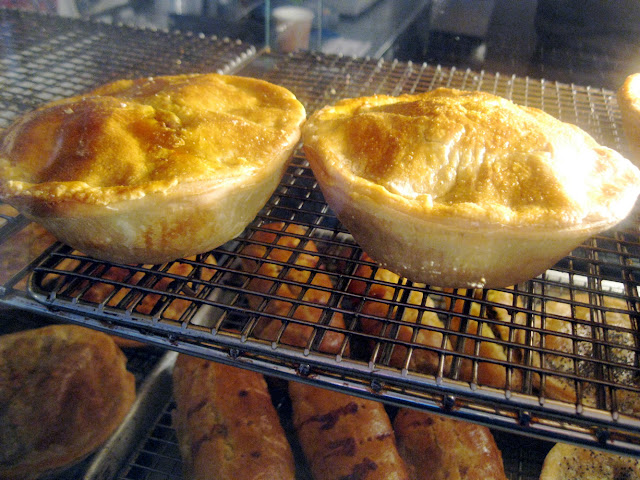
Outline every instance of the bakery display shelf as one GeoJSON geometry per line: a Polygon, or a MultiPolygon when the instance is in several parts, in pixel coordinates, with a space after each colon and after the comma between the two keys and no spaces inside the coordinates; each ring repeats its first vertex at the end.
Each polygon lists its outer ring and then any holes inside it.
{"type": "MultiPolygon", "coordinates": [[[[89,258],[55,241],[38,251],[30,250],[22,267],[14,269],[0,289],[0,305],[51,316],[159,346],[250,369],[284,379],[294,379],[383,401],[393,406],[410,406],[470,420],[507,432],[550,441],[565,441],[635,455],[640,455],[640,421],[634,400],[640,395],[637,323],[637,279],[640,257],[637,210],[622,226],[586,241],[545,275],[509,289],[486,291],[451,290],[359,275],[362,269],[376,270],[327,206],[303,154],[299,148],[271,200],[241,236],[213,251],[164,265],[114,265],[89,258]],[[248,255],[249,247],[262,247],[268,255],[275,246],[262,238],[279,222],[276,238],[292,235],[299,245],[281,248],[292,253],[289,262],[248,255]],[[295,324],[308,327],[308,343],[301,347],[286,343],[285,327],[295,324]],[[275,338],[265,339],[259,333],[260,318],[282,322],[275,338]],[[313,244],[317,249],[315,266],[301,266],[294,263],[313,244]],[[339,352],[324,352],[322,340],[334,334],[343,338],[339,352]],[[320,290],[329,297],[325,305],[312,304],[304,295],[310,290],[320,290]],[[274,301],[288,302],[289,312],[281,315],[265,308],[274,301]],[[426,371],[414,366],[420,356],[436,358],[435,366],[426,371]],[[257,293],[251,288],[254,280],[271,281],[269,290],[257,293]],[[271,263],[280,273],[277,278],[266,277],[260,267],[271,263]],[[375,334],[361,328],[368,317],[381,328],[375,334]],[[392,292],[387,300],[374,297],[370,292],[379,287],[392,292]],[[316,323],[295,314],[305,309],[318,313],[316,323]],[[312,285],[314,278],[327,275],[332,287],[312,285]],[[296,269],[310,280],[298,282],[287,275],[296,269]],[[383,306],[386,313],[367,313],[373,302],[383,306]],[[558,397],[558,381],[573,398],[558,397]],[[281,295],[283,286],[297,293],[296,299],[281,295]],[[559,352],[551,345],[557,340],[570,348],[559,352]],[[361,293],[350,290],[358,280],[365,285],[361,293]],[[336,326],[331,319],[342,316],[346,326],[336,326]],[[440,340],[425,345],[418,335],[440,340]],[[296,233],[284,234],[287,226],[298,226],[296,233]],[[565,329],[559,332],[550,329],[558,322],[565,329]],[[499,376],[487,375],[489,366],[497,370],[499,376]]],[[[542,110],[585,129],[602,143],[626,152],[615,95],[611,91],[528,78],[428,65],[301,52],[291,55],[257,52],[232,42],[221,44],[251,52],[228,72],[258,77],[291,89],[310,112],[341,98],[379,93],[394,94],[424,91],[441,86],[487,91],[542,110]]],[[[66,94],[57,88],[79,80],[83,88],[122,75],[178,72],[210,68],[186,54],[161,59],[157,45],[144,45],[100,52],[118,67],[95,67],[89,49],[78,36],[66,40],[75,47],[38,50],[38,40],[19,50],[37,52],[16,64],[29,66],[59,52],[60,56],[30,77],[30,87],[4,99],[3,116],[50,97],[66,94]],[[81,66],[74,70],[66,67],[78,57],[81,66]],[[52,81],[45,75],[50,69],[57,75],[52,81]]],[[[156,35],[176,42],[176,52],[188,51],[181,43],[210,41],[196,37],[94,25],[91,30],[107,29],[110,40],[128,32],[145,37],[156,35]]],[[[28,227],[14,228],[23,219],[9,212],[0,225],[3,251],[28,227]]],[[[4,11],[7,21],[21,24],[35,17],[4,11]]],[[[4,50],[2,57],[10,64],[12,55],[4,50]]],[[[44,35],[51,43],[56,31],[44,35]]],[[[20,241],[28,250],[32,244],[20,241]]]]}

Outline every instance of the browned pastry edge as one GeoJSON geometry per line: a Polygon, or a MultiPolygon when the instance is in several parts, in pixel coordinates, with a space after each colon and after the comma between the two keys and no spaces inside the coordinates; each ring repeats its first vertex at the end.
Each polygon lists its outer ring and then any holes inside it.
{"type": "Polygon", "coordinates": [[[221,480],[270,480],[274,479],[295,480],[295,466],[292,452],[269,394],[265,380],[261,374],[182,354],[178,356],[173,373],[173,389],[176,407],[173,413],[173,423],[178,437],[185,478],[191,480],[207,480],[215,478],[221,480]]]}
{"type": "Polygon", "coordinates": [[[400,454],[410,470],[412,480],[507,480],[504,470],[502,456],[489,429],[483,426],[464,421],[456,420],[425,412],[404,408],[398,411],[393,424],[400,454]]]}
{"type": "Polygon", "coordinates": [[[123,420],[135,399],[135,378],[126,369],[126,358],[110,337],[100,332],[73,325],[54,325],[15,333],[0,337],[0,402],[3,406],[0,415],[0,477],[7,480],[36,478],[43,473],[69,465],[83,458],[103,443],[123,420]]]}

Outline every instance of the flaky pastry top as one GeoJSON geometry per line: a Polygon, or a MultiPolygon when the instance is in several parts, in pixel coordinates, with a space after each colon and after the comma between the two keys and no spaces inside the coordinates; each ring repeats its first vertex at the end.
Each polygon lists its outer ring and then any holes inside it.
{"type": "Polygon", "coordinates": [[[385,202],[406,213],[428,214],[431,219],[476,220],[480,226],[495,224],[505,225],[579,228],[585,224],[604,223],[625,217],[640,191],[640,172],[626,159],[612,149],[599,145],[591,136],[576,126],[562,122],[538,109],[524,107],[492,94],[441,88],[428,93],[393,97],[384,95],[343,100],[312,115],[303,128],[303,140],[314,169],[327,175],[335,185],[346,184],[353,195],[367,195],[375,202],[385,202]]]}
{"type": "Polygon", "coordinates": [[[152,192],[166,193],[179,187],[182,191],[207,189],[216,184],[258,172],[296,140],[299,128],[306,116],[304,108],[287,89],[256,79],[213,74],[195,74],[116,81],[85,94],[51,103],[23,116],[7,129],[0,145],[0,196],[22,195],[54,200],[70,198],[89,203],[103,204],[124,199],[137,198],[152,192]]]}

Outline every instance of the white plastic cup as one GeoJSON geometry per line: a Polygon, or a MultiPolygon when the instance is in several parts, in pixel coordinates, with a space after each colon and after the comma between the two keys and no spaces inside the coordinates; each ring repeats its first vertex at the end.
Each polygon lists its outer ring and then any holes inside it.
{"type": "Polygon", "coordinates": [[[280,51],[287,53],[302,49],[308,49],[311,28],[314,17],[314,12],[308,8],[291,6],[284,6],[273,9],[272,16],[274,21],[275,31],[275,38],[276,48],[280,51]]]}

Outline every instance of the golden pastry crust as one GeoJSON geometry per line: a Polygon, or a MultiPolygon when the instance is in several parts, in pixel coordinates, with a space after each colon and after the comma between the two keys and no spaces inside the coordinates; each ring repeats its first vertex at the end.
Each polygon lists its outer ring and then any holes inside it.
{"type": "Polygon", "coordinates": [[[173,422],[177,435],[183,460],[185,479],[196,480],[216,479],[225,480],[245,479],[249,480],[270,479],[295,480],[294,458],[277,413],[273,405],[265,380],[261,374],[186,355],[179,355],[175,365],[173,375],[176,409],[173,414],[173,422]]]}
{"type": "Polygon", "coordinates": [[[304,149],[329,205],[367,253],[383,266],[414,281],[441,286],[506,286],[534,277],[590,236],[617,223],[629,213],[640,191],[640,172],[627,160],[611,149],[598,145],[594,139],[575,126],[563,123],[539,110],[523,107],[489,93],[439,89],[419,95],[379,96],[343,100],[312,115],[303,128],[304,149]]]}
{"type": "Polygon", "coordinates": [[[82,459],[105,441],[122,421],[135,400],[135,378],[126,369],[126,358],[110,337],[103,333],[72,325],[53,325],[41,328],[9,334],[0,338],[0,404],[4,405],[0,413],[0,477],[7,480],[36,478],[45,472],[65,466],[82,459]]]}
{"type": "Polygon", "coordinates": [[[507,480],[501,453],[490,430],[486,427],[421,411],[404,408],[398,411],[393,424],[400,454],[410,469],[413,480],[507,480]]]}
{"type": "Polygon", "coordinates": [[[624,456],[617,454],[588,449],[572,445],[558,443],[550,450],[545,459],[541,473],[540,480],[640,480],[640,462],[637,458],[624,456]]]}
{"type": "Polygon", "coordinates": [[[158,263],[210,250],[239,234],[267,200],[280,180],[287,161],[300,136],[300,127],[306,116],[304,108],[288,90],[257,79],[211,74],[118,80],[86,94],[54,102],[23,116],[6,130],[0,146],[0,197],[43,225],[63,241],[95,257],[126,263],[158,263]]]}
{"type": "Polygon", "coordinates": [[[622,120],[623,127],[630,153],[630,158],[636,165],[640,167],[640,73],[636,73],[628,76],[621,87],[617,90],[617,98],[622,120]]]}

